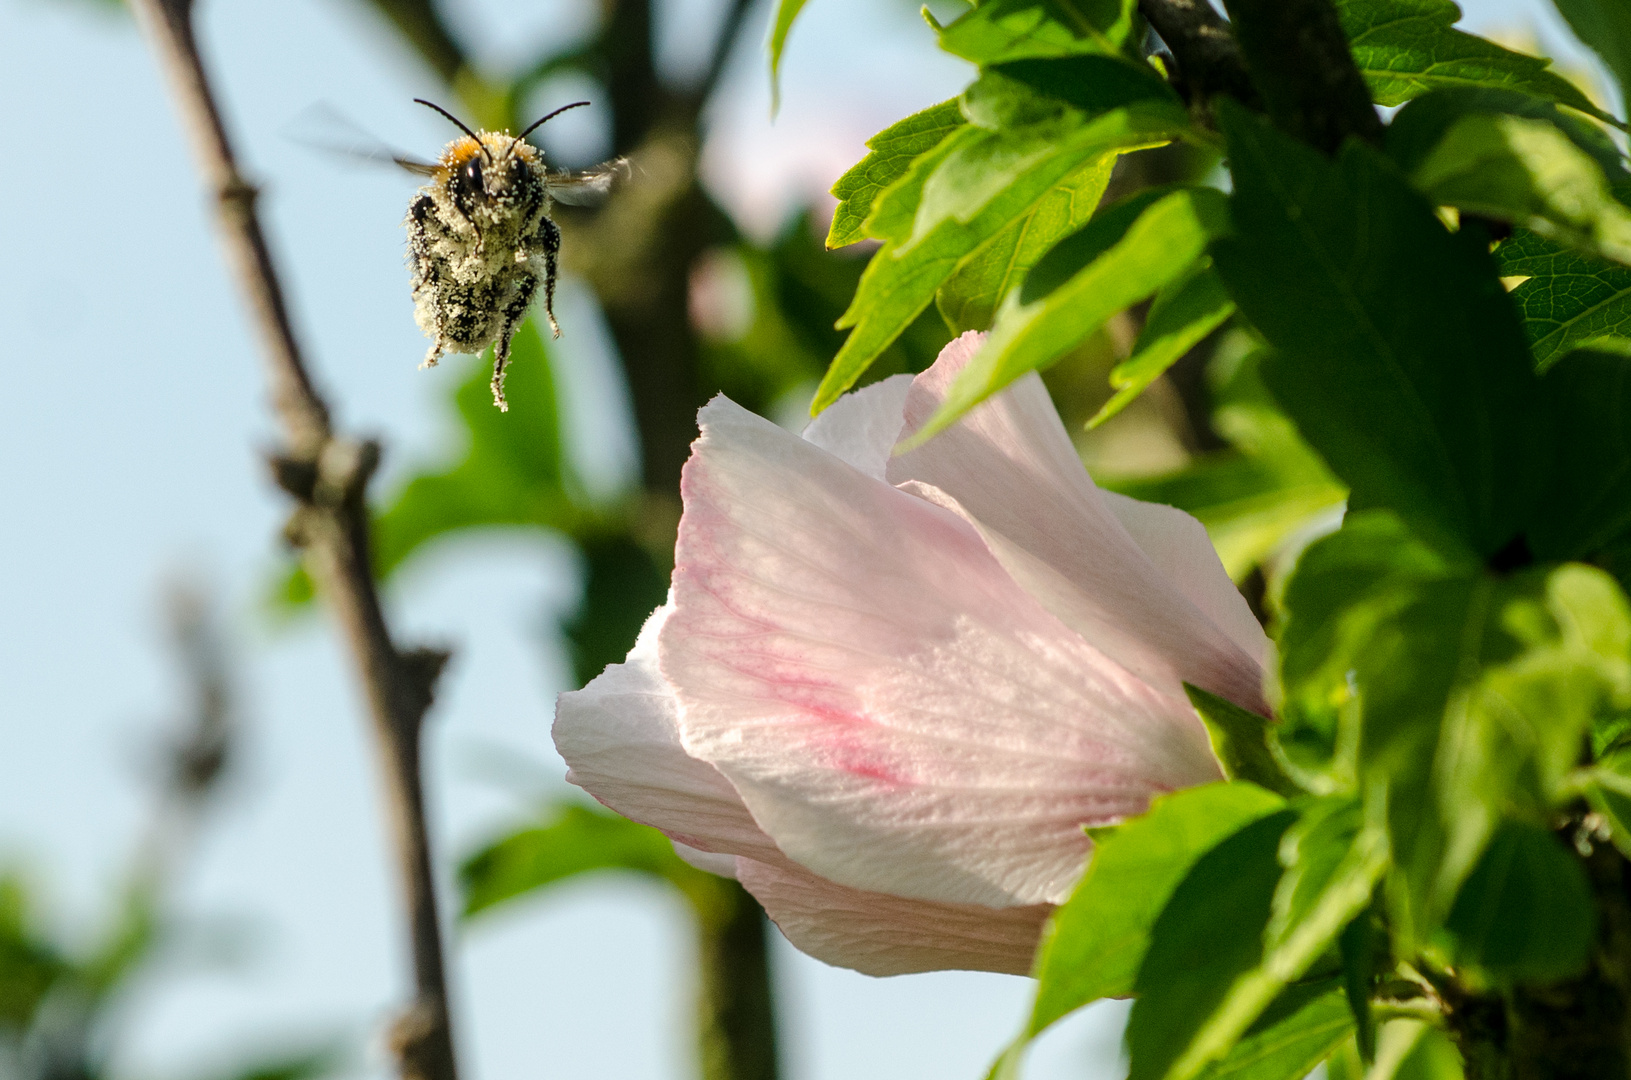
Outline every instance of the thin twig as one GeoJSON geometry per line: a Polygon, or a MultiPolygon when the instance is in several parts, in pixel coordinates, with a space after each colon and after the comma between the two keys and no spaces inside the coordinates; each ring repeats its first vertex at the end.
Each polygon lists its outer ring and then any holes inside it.
{"type": "Polygon", "coordinates": [[[698,99],[704,104],[716,88],[744,25],[746,16],[753,5],[753,0],[734,0],[731,7],[722,20],[712,53],[702,81],[697,90],[698,99]]]}
{"type": "Polygon", "coordinates": [[[215,197],[227,253],[261,338],[287,447],[271,461],[276,480],[298,503],[286,535],[306,550],[310,568],[347,639],[366,694],[384,770],[389,811],[409,919],[416,987],[416,1000],[395,1027],[391,1041],[407,1080],[457,1080],[440,931],[422,792],[420,757],[421,726],[447,653],[428,649],[401,650],[394,644],[383,615],[371,568],[366,487],[380,455],[377,444],[344,438],[332,432],[327,407],[313,385],[291,327],[281,289],[255,211],[256,189],[241,176],[207,78],[192,27],[192,0],[134,0],[169,79],[204,175],[215,197]]]}

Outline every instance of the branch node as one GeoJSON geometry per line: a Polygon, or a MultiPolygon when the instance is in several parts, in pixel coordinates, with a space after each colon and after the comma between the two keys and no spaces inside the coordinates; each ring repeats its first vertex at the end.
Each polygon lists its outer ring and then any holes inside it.
{"type": "Polygon", "coordinates": [[[403,716],[412,716],[421,721],[434,702],[436,685],[452,654],[450,650],[434,647],[420,646],[404,650],[398,655],[403,694],[412,708],[404,710],[403,716]]]}
{"type": "Polygon", "coordinates": [[[368,483],[380,460],[381,452],[379,443],[372,439],[359,441],[347,438],[336,437],[328,440],[319,451],[316,463],[316,479],[311,498],[314,504],[330,508],[340,508],[360,504],[368,483]]]}

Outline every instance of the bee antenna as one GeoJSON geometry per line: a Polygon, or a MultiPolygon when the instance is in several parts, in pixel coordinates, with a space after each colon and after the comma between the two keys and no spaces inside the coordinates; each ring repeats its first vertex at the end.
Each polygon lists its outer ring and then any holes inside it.
{"type": "Polygon", "coordinates": [[[552,111],[530,125],[515,139],[517,144],[533,131],[549,120],[562,113],[571,109],[592,104],[585,100],[568,104],[552,111]]]}
{"type": "Polygon", "coordinates": [[[439,113],[454,124],[474,141],[488,161],[492,163],[492,156],[477,134],[450,112],[444,108],[432,102],[422,99],[413,99],[414,102],[430,108],[439,113]]]}

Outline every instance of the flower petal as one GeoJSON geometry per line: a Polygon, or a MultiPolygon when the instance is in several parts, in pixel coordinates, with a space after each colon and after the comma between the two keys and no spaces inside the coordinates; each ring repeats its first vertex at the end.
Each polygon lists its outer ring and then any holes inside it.
{"type": "Polygon", "coordinates": [[[1270,642],[1248,604],[1227,574],[1204,526],[1197,519],[1176,507],[1139,500],[1101,489],[1101,498],[1156,568],[1260,668],[1266,664],[1270,642]]]}
{"type": "Polygon", "coordinates": [[[841,887],[787,862],[772,865],[745,858],[737,860],[737,878],[757,898],[790,942],[804,952],[824,962],[878,976],[945,970],[979,970],[1021,975],[1028,974],[1044,920],[1053,909],[1051,905],[1001,908],[923,901],[841,887]]]}
{"type": "Polygon", "coordinates": [[[1218,777],[1204,731],[1186,702],[1158,693],[1081,639],[1018,586],[965,521],[873,478],[720,397],[701,412],[703,428],[682,482],[685,506],[676,553],[674,612],[658,633],[660,669],[681,703],[680,725],[686,751],[716,765],[740,793],[757,821],[789,857],[841,885],[920,899],[1005,906],[1061,901],[1080,874],[1089,846],[1080,826],[1142,812],[1152,794],[1218,777]]]}
{"type": "Polygon", "coordinates": [[[896,375],[844,395],[813,419],[803,432],[804,439],[836,456],[868,476],[881,480],[904,421],[904,407],[914,379],[909,375],[896,375]]]}
{"type": "MultiPolygon", "coordinates": [[[[977,525],[998,559],[1045,607],[1112,658],[1161,691],[1183,701],[1182,682],[1192,683],[1265,713],[1259,665],[1153,564],[1113,513],[1086,472],[1039,377],[1032,372],[920,447],[890,460],[886,474],[891,483],[921,482],[947,493],[977,525]],[[1054,573],[1037,574],[1044,565],[1054,573]]],[[[965,334],[944,349],[936,364],[915,379],[906,407],[906,432],[915,430],[936,411],[951,382],[979,346],[979,334],[965,334]]]]}
{"type": "Polygon", "coordinates": [[[552,734],[558,751],[570,766],[566,778],[621,815],[657,828],[679,843],[701,851],[777,859],[781,853],[755,822],[733,786],[714,766],[687,755],[680,742],[677,701],[656,667],[657,636],[673,610],[670,603],[657,609],[648,619],[625,663],[610,666],[581,690],[560,694],[552,734]]]}

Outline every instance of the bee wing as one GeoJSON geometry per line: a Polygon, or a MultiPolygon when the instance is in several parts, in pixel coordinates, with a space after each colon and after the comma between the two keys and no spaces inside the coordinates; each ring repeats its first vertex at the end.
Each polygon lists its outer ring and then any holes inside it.
{"type": "Polygon", "coordinates": [[[553,171],[546,173],[548,192],[552,199],[569,205],[592,206],[602,201],[616,185],[629,177],[631,168],[627,159],[621,157],[581,172],[553,171]]]}
{"type": "Polygon", "coordinates": [[[435,163],[402,153],[371,134],[324,101],[304,110],[285,133],[294,140],[327,153],[376,164],[397,166],[411,173],[424,176],[433,175],[438,167],[435,163]]]}

